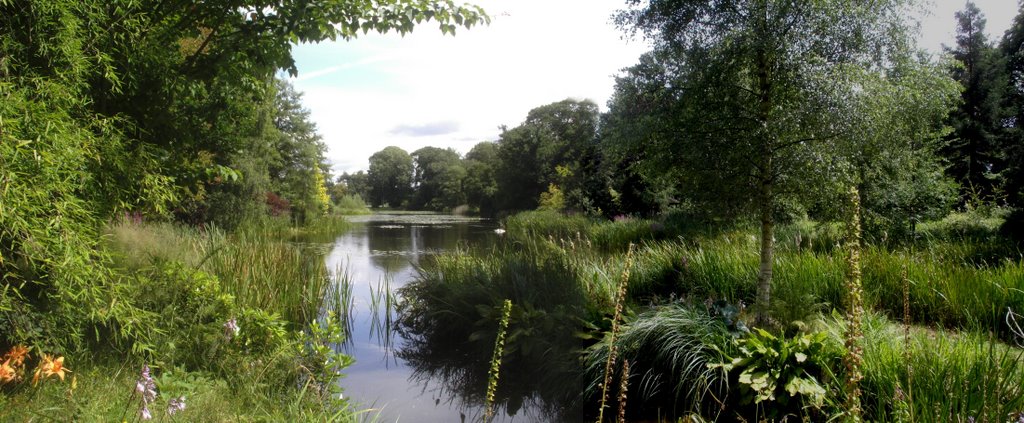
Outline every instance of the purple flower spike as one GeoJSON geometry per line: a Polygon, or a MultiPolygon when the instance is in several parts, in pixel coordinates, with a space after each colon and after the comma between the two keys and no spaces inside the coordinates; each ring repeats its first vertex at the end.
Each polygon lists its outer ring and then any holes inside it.
{"type": "Polygon", "coordinates": [[[157,394],[155,383],[150,374],[150,368],[144,364],[140,377],[137,381],[135,390],[142,395],[144,406],[143,411],[148,414],[148,410],[145,407],[145,405],[154,401],[157,394]]]}
{"type": "Polygon", "coordinates": [[[186,407],[185,400],[185,396],[180,397],[176,398],[170,400],[168,406],[167,411],[168,415],[173,415],[179,411],[183,411],[186,407]]]}

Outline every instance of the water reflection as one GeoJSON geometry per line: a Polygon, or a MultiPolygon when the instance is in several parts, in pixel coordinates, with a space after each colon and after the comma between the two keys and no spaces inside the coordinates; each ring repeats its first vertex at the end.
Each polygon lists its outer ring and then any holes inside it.
{"type": "MultiPolygon", "coordinates": [[[[350,342],[343,349],[356,358],[355,364],[346,370],[347,376],[341,380],[346,396],[358,403],[357,407],[376,409],[369,415],[382,422],[403,421],[430,422],[480,421],[488,363],[479,361],[476,354],[469,354],[456,348],[425,348],[394,330],[395,314],[393,292],[405,285],[416,276],[416,267],[432,254],[457,248],[486,248],[500,239],[494,231],[496,224],[491,221],[440,215],[374,215],[356,218],[352,229],[336,239],[326,260],[329,269],[345,269],[351,284],[350,342]]],[[[555,421],[550,412],[533,400],[530,392],[509,395],[499,384],[499,412],[494,422],[534,422],[555,421]]],[[[516,372],[503,369],[502,377],[511,387],[517,378],[516,372]]],[[[490,353],[481,355],[486,362],[490,353]]]]}

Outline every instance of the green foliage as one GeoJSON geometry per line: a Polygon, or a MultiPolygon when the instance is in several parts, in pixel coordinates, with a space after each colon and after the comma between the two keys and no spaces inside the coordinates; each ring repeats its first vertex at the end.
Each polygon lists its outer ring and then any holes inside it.
{"type": "Polygon", "coordinates": [[[157,335],[136,340],[136,349],[146,351],[153,363],[162,366],[174,366],[193,371],[205,369],[212,363],[224,358],[223,324],[236,310],[234,298],[223,291],[216,277],[187,267],[179,262],[162,262],[136,272],[132,286],[134,291],[126,300],[133,301],[141,308],[154,314],[147,324],[153,325],[157,335]]]}
{"type": "Polygon", "coordinates": [[[1005,209],[985,210],[972,209],[962,212],[952,212],[941,219],[922,223],[917,227],[919,235],[929,240],[960,241],[984,241],[998,239],[1000,229],[1009,213],[1005,209]]]}
{"type": "Polygon", "coordinates": [[[371,188],[368,176],[363,170],[352,174],[344,173],[338,177],[337,183],[331,193],[333,199],[336,203],[342,196],[349,195],[357,195],[364,201],[371,198],[371,188]]]}
{"type": "Polygon", "coordinates": [[[398,330],[407,341],[399,356],[423,372],[443,379],[453,391],[469,401],[483,403],[490,357],[493,353],[498,325],[502,318],[504,300],[512,302],[501,365],[518,371],[503,373],[494,404],[503,404],[511,411],[528,398],[538,396],[552,401],[565,400],[572,396],[571,385],[564,375],[576,366],[573,351],[580,346],[580,339],[574,336],[580,318],[588,314],[586,288],[580,285],[577,274],[565,256],[509,246],[485,255],[471,255],[464,251],[449,252],[437,256],[421,268],[416,279],[400,289],[398,330]]]}
{"type": "MultiPolygon", "coordinates": [[[[947,77],[939,67],[913,60],[906,60],[892,71],[899,76],[873,76],[863,81],[866,94],[858,99],[858,106],[868,117],[858,122],[857,138],[850,153],[856,183],[860,191],[863,208],[863,224],[866,236],[882,241],[889,239],[906,239],[911,237],[917,223],[939,218],[946,213],[955,196],[955,184],[943,175],[943,168],[938,157],[939,140],[946,135],[946,129],[940,123],[955,104],[956,83],[947,77]]],[[[845,194],[831,199],[831,204],[845,204],[845,194]]],[[[828,215],[829,206],[825,204],[817,207],[819,214],[828,215]]],[[[832,216],[841,217],[843,213],[832,212],[832,216]]]]}
{"type": "MultiPolygon", "coordinates": [[[[500,193],[498,209],[510,211],[536,209],[540,197],[551,184],[558,184],[567,194],[577,190],[583,193],[592,194],[606,192],[589,186],[595,184],[603,188],[603,180],[598,173],[596,142],[597,127],[599,118],[597,105],[591,101],[579,101],[569,99],[531,109],[522,125],[510,129],[504,128],[497,145],[497,167],[495,171],[495,179],[500,193]],[[561,167],[565,170],[560,176],[557,169],[561,167]]],[[[579,204],[568,203],[568,207],[579,210],[579,204]]],[[[576,198],[570,195],[567,199],[576,198]]]]}
{"type": "MultiPolygon", "coordinates": [[[[633,0],[616,17],[616,23],[631,33],[641,33],[653,41],[655,48],[621,79],[610,113],[613,139],[626,144],[624,156],[637,156],[641,169],[678,179],[684,200],[730,217],[740,214],[756,217],[761,225],[757,304],[761,321],[766,320],[771,297],[774,229],[779,209],[806,210],[858,177],[858,154],[876,137],[904,157],[915,156],[917,135],[894,138],[895,128],[933,125],[949,107],[942,100],[952,96],[954,85],[941,83],[948,78],[929,71],[935,65],[917,62],[909,48],[909,29],[902,18],[905,1],[885,1],[864,9],[844,2],[822,1],[796,7],[784,2],[690,2],[633,0]],[[879,107],[894,91],[914,99],[928,97],[928,102],[897,100],[912,114],[879,107]],[[906,74],[922,68],[926,83],[908,83],[897,75],[906,74]],[[889,84],[902,90],[874,87],[889,84]]],[[[920,209],[935,202],[925,198],[911,205],[920,209]]]]}
{"type": "Polygon", "coordinates": [[[539,199],[537,209],[538,211],[561,212],[565,207],[565,198],[561,189],[556,184],[549,184],[547,191],[541,193],[539,199]]]}
{"type": "Polygon", "coordinates": [[[367,174],[367,178],[371,188],[370,195],[371,206],[380,207],[386,205],[392,207],[400,207],[406,204],[410,192],[414,169],[413,158],[403,149],[393,146],[389,146],[371,156],[369,170],[367,174]]]}
{"type": "Polygon", "coordinates": [[[96,327],[109,325],[121,328],[118,338],[134,330],[129,322],[138,310],[130,303],[111,308],[124,288],[107,267],[110,258],[98,248],[96,206],[80,194],[90,189],[91,181],[87,169],[103,140],[88,128],[107,125],[103,120],[92,119],[80,124],[74,119],[84,105],[74,91],[66,91],[59,79],[16,79],[5,77],[0,80],[0,231],[0,336],[0,342],[35,344],[51,351],[73,351],[80,347],[84,337],[96,327]]]}
{"type": "Polygon", "coordinates": [[[832,344],[827,333],[802,334],[790,339],[778,337],[761,329],[756,329],[749,336],[738,341],[738,355],[725,362],[713,365],[736,375],[739,386],[740,404],[752,403],[762,406],[764,415],[772,418],[781,416],[789,412],[800,413],[822,409],[831,394],[829,387],[835,378],[832,368],[836,366],[841,355],[841,348],[832,344]]]}
{"type": "Polygon", "coordinates": [[[452,149],[443,149],[432,147],[424,147],[412,153],[414,164],[414,175],[411,183],[416,187],[409,205],[410,209],[440,211],[453,209],[458,206],[466,203],[466,197],[462,185],[467,173],[459,154],[452,149]]]}
{"type": "Polygon", "coordinates": [[[339,347],[344,343],[344,334],[339,317],[332,312],[328,312],[324,319],[313,321],[308,327],[308,331],[300,331],[293,344],[297,348],[300,359],[299,366],[305,372],[307,385],[311,387],[320,400],[339,407],[346,405],[340,395],[342,391],[339,382],[344,375],[340,372],[354,362],[351,357],[339,351],[339,347]]]}
{"type": "Polygon", "coordinates": [[[583,234],[587,234],[594,223],[591,219],[580,216],[566,216],[559,213],[548,211],[522,212],[507,218],[504,223],[510,237],[525,241],[532,239],[577,239],[583,234]]]}
{"type": "Polygon", "coordinates": [[[483,214],[488,215],[496,212],[497,196],[499,192],[495,174],[499,164],[497,155],[498,145],[492,142],[481,142],[474,146],[466,155],[464,159],[464,164],[467,174],[464,184],[468,204],[483,214]]]}

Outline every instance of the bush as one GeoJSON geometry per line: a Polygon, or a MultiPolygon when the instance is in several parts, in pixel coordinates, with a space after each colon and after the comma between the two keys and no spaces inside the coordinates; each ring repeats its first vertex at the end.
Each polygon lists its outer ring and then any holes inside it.
{"type": "Polygon", "coordinates": [[[944,240],[948,241],[969,240],[977,240],[988,241],[999,236],[1001,227],[1009,214],[1006,209],[996,209],[987,212],[979,210],[970,210],[963,212],[952,212],[941,220],[921,223],[917,228],[918,234],[929,240],[944,240]]]}
{"type": "Polygon", "coordinates": [[[352,215],[369,214],[370,212],[368,205],[365,202],[358,194],[347,194],[342,197],[335,203],[334,208],[336,213],[344,215],[352,215]]]}

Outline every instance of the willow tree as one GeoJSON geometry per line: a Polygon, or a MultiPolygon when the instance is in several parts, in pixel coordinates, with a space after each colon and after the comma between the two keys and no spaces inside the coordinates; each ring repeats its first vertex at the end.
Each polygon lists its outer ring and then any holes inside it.
{"type": "Polygon", "coordinates": [[[656,52],[649,58],[673,76],[659,87],[659,99],[669,98],[673,106],[656,123],[661,129],[647,138],[649,158],[673,170],[687,191],[703,201],[752,213],[760,221],[760,263],[757,288],[758,319],[766,322],[771,289],[776,211],[784,203],[793,203],[809,197],[826,184],[820,179],[830,174],[846,148],[840,148],[853,129],[851,115],[862,110],[853,99],[861,92],[860,79],[890,62],[894,54],[905,54],[909,36],[901,17],[909,2],[900,0],[814,0],[628,0],[629,8],[618,13],[616,23],[632,34],[640,33],[652,41],[656,52]]]}

